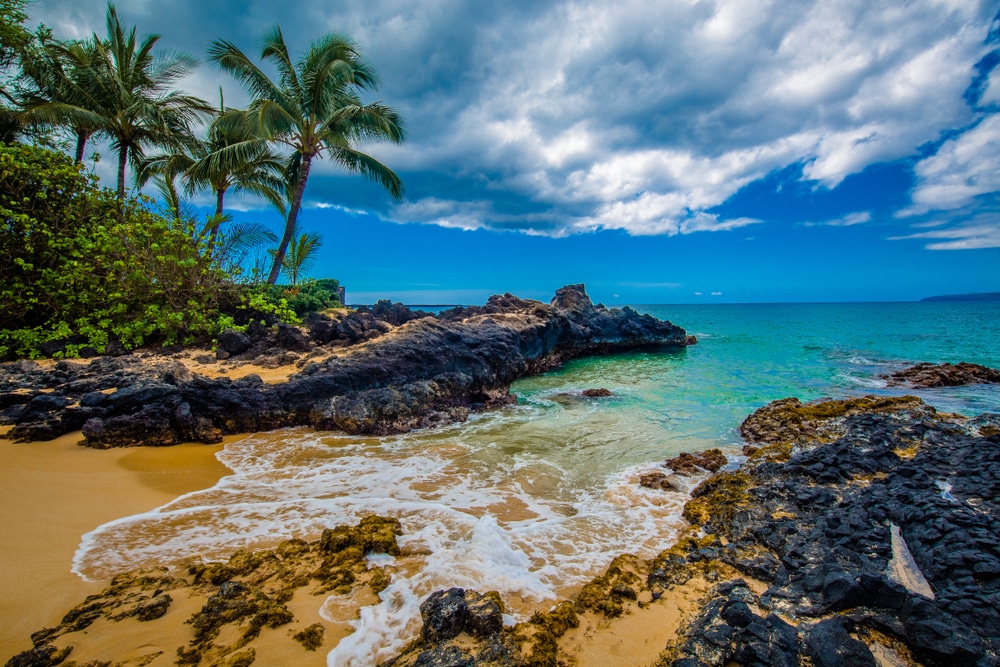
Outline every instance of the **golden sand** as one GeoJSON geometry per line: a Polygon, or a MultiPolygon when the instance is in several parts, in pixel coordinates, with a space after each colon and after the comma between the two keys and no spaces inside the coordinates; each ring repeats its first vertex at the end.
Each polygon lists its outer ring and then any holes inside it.
{"type": "Polygon", "coordinates": [[[155,509],[184,493],[211,486],[229,470],[214,458],[223,445],[180,445],[171,447],[95,450],[76,446],[82,435],[74,432],[50,442],[14,443],[0,438],[0,563],[0,661],[5,662],[12,654],[31,648],[30,633],[57,624],[65,612],[102,588],[105,582],[87,583],[71,572],[72,560],[82,535],[110,520],[155,509]]]}

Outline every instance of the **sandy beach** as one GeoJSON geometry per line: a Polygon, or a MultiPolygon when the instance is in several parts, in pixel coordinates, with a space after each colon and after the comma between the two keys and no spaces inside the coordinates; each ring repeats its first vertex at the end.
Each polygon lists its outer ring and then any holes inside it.
{"type": "Polygon", "coordinates": [[[0,552],[0,659],[5,661],[17,652],[31,648],[30,633],[56,625],[66,611],[103,587],[107,582],[86,582],[71,571],[72,559],[83,534],[110,520],[151,510],[187,492],[210,487],[229,470],[214,458],[223,445],[182,445],[164,448],[136,448],[99,451],[78,446],[81,434],[75,432],[49,442],[13,443],[0,437],[0,531],[3,535],[0,552]]]}

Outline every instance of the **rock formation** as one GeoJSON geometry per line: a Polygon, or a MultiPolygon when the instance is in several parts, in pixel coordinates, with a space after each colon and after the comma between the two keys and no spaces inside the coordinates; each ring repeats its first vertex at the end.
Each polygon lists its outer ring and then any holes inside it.
{"type": "Polygon", "coordinates": [[[644,631],[665,649],[654,664],[664,667],[722,667],[730,664],[835,667],[888,665],[993,666],[1000,664],[1000,501],[1000,414],[969,418],[941,414],[915,397],[866,397],[804,404],[793,398],[775,402],[750,415],[741,429],[753,450],[744,468],[715,475],[696,488],[683,513],[692,526],[676,545],[648,561],[621,555],[575,599],[483,640],[464,635],[455,640],[426,635],[390,665],[557,665],[570,659],[574,638],[564,647],[560,638],[586,614],[603,615],[593,632],[605,625],[613,637],[616,619],[648,613],[649,606],[675,591],[705,592],[677,634],[664,633],[650,615],[644,631]]]}
{"type": "Polygon", "coordinates": [[[887,380],[888,386],[897,386],[901,385],[918,388],[948,387],[987,383],[1000,383],[1000,370],[977,364],[961,362],[957,364],[944,363],[940,364],[920,363],[881,377],[887,380]]]}
{"type": "MultiPolygon", "coordinates": [[[[312,318],[309,336],[295,327],[280,327],[275,337],[280,349],[293,350],[331,343],[344,349],[322,363],[309,363],[286,383],[269,385],[253,374],[235,381],[191,375],[182,365],[168,362],[152,368],[129,357],[95,360],[86,366],[64,361],[48,372],[29,361],[1,365],[0,374],[0,422],[15,424],[9,435],[16,440],[48,439],[81,428],[89,446],[102,448],[137,445],[167,445],[185,441],[218,442],[223,435],[303,425],[362,434],[390,434],[465,419],[470,411],[511,403],[510,383],[523,376],[547,371],[574,357],[654,346],[684,346],[688,342],[683,329],[626,307],[620,310],[595,307],[580,284],[559,289],[550,305],[506,295],[491,297],[485,306],[453,309],[438,316],[415,315],[403,307],[378,304],[372,312],[356,313],[336,325],[312,318]],[[356,330],[358,343],[333,331],[356,330]]],[[[223,335],[219,349],[254,354],[254,332],[223,335]]]]}

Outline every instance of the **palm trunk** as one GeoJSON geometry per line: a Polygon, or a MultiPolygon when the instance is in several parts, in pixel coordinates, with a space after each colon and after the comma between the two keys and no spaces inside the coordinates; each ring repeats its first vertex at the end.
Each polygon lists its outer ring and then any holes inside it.
{"type": "Polygon", "coordinates": [[[75,162],[77,164],[82,163],[86,146],[90,136],[90,133],[85,131],[79,130],[77,133],[77,142],[75,162]]]}
{"type": "Polygon", "coordinates": [[[119,148],[118,178],[117,187],[117,193],[119,200],[123,202],[125,197],[125,182],[126,168],[128,156],[128,147],[124,145],[119,148]]]}
{"type": "Polygon", "coordinates": [[[207,250],[208,257],[211,257],[213,253],[224,208],[224,200],[226,189],[224,188],[216,191],[216,205],[215,216],[210,232],[207,250]]]}
{"type": "Polygon", "coordinates": [[[272,285],[276,283],[280,272],[287,249],[292,237],[303,197],[304,191],[310,170],[312,155],[307,153],[303,155],[300,167],[299,179],[294,192],[284,232],[279,245],[267,282],[272,285]]]}

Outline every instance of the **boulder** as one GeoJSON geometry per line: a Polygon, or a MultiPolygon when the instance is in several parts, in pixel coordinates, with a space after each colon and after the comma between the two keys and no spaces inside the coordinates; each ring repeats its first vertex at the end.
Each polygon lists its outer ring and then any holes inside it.
{"type": "Polygon", "coordinates": [[[250,337],[247,333],[230,328],[222,331],[217,337],[217,349],[225,352],[230,356],[238,355],[246,351],[251,346],[252,342],[250,337]]]}

